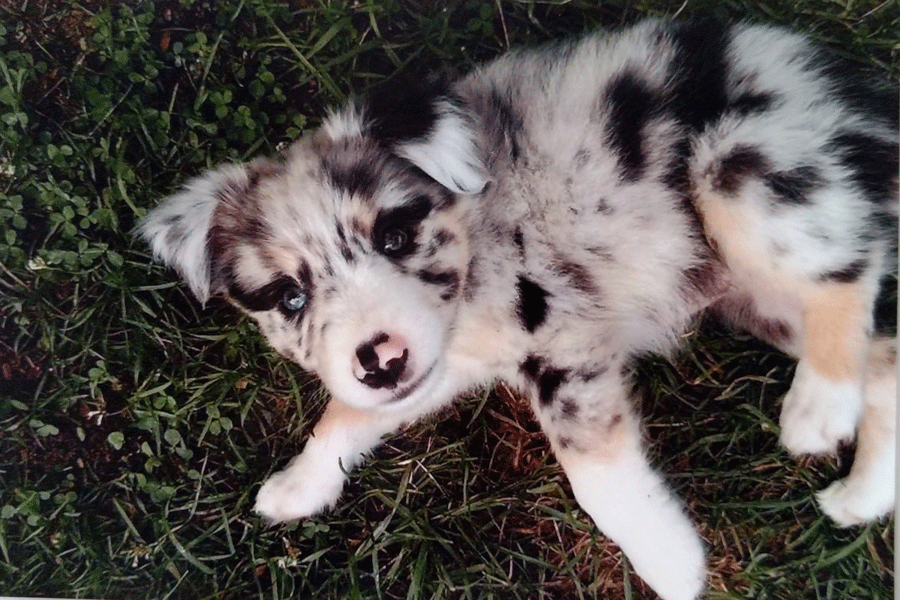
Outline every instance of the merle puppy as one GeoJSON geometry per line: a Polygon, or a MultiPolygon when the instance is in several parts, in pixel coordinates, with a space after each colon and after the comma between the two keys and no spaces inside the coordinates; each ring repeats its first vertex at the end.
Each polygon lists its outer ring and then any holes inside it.
{"type": "Polygon", "coordinates": [[[881,331],[873,315],[880,294],[896,269],[898,199],[897,92],[864,84],[825,51],[780,28],[742,24],[727,27],[653,20],[615,34],[601,33],[539,49],[510,52],[447,87],[429,86],[391,101],[381,97],[352,102],[294,144],[281,159],[226,165],[204,174],[150,212],[141,229],[157,257],[178,270],[201,302],[220,294],[253,318],[276,350],[320,377],[334,397],[302,453],[260,488],[255,510],[274,522],[308,517],[337,502],[349,470],[385,435],[446,405],[464,390],[502,380],[526,393],[582,508],[627,554],[638,574],[666,600],[696,599],[705,585],[702,542],[678,501],[647,461],[629,378],[629,365],[638,354],[671,352],[693,319],[710,310],[799,360],[781,415],[781,442],[792,454],[832,453],[840,441],[857,437],[856,458],[849,476],[817,494],[821,509],[845,527],[883,516],[894,506],[896,379],[894,334],[881,331]]]}

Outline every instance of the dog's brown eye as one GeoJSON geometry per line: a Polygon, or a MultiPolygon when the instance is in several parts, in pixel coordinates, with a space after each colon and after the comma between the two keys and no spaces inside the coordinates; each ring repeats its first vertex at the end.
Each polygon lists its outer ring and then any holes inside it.
{"type": "Polygon", "coordinates": [[[407,233],[401,229],[397,228],[393,228],[386,231],[382,240],[382,249],[385,254],[391,255],[395,255],[402,252],[407,246],[409,239],[407,233]]]}
{"type": "Polygon", "coordinates": [[[282,298],[281,305],[288,313],[296,313],[304,309],[308,301],[308,295],[299,288],[295,286],[290,286],[285,290],[282,298]]]}

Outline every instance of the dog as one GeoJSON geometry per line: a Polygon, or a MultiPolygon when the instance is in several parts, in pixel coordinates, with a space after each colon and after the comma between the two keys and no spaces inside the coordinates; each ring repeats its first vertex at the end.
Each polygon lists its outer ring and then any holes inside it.
{"type": "Polygon", "coordinates": [[[280,158],[225,165],[203,174],[149,212],[140,229],[158,259],[178,270],[200,302],[221,295],[256,321],[273,348],[320,378],[333,397],[301,454],[260,488],[254,510],[273,523],[309,517],[337,502],[349,471],[389,432],[439,410],[465,390],[503,380],[527,396],[580,505],[629,558],[636,572],[665,600],[689,600],[703,593],[706,574],[703,544],[682,506],[647,460],[629,377],[633,358],[650,353],[669,354],[699,315],[711,313],[779,348],[799,361],[780,416],[780,441],[794,455],[832,453],[841,441],[858,438],[850,475],[817,494],[819,507],[840,526],[881,518],[894,507],[896,358],[894,315],[898,204],[897,90],[863,81],[849,66],[801,36],[772,26],[649,20],[622,30],[505,54],[455,82],[427,81],[417,89],[379,91],[328,115],[321,128],[297,140],[280,158]]]}

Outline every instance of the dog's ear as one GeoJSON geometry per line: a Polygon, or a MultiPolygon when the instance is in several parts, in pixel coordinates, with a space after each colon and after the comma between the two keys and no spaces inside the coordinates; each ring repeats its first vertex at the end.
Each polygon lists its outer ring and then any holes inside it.
{"type": "Polygon", "coordinates": [[[474,126],[460,102],[453,98],[445,81],[427,79],[424,84],[409,86],[387,83],[374,89],[366,100],[352,102],[345,110],[330,114],[324,125],[324,131],[334,140],[348,136],[369,136],[397,155],[408,160],[445,187],[457,193],[472,194],[480,192],[487,183],[488,175],[479,153],[474,126]]]}
{"type": "Polygon", "coordinates": [[[222,282],[216,280],[213,264],[216,257],[211,256],[210,233],[215,217],[216,209],[223,201],[236,205],[245,202],[248,192],[258,179],[252,163],[223,165],[189,181],[180,191],[166,198],[156,207],[151,210],[139,226],[139,233],[150,245],[155,258],[178,271],[199,301],[205,303],[211,295],[221,292],[222,282]]]}

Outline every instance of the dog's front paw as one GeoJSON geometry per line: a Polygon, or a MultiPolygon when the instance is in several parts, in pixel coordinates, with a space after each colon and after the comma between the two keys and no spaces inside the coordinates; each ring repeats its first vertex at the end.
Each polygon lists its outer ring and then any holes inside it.
{"type": "Polygon", "coordinates": [[[834,482],[828,487],[817,494],[818,503],[822,511],[841,527],[848,527],[879,519],[892,511],[894,506],[894,480],[892,476],[878,480],[854,480],[850,478],[834,482]]]}
{"type": "Polygon", "coordinates": [[[653,551],[641,556],[627,554],[633,565],[635,570],[653,589],[664,600],[695,600],[701,597],[706,584],[707,571],[704,549],[692,527],[666,539],[657,532],[648,532],[648,542],[660,542],[653,551]]]}
{"type": "Polygon", "coordinates": [[[304,454],[299,456],[285,469],[271,476],[263,485],[257,495],[254,511],[273,523],[278,523],[305,518],[316,514],[335,504],[341,493],[346,477],[337,464],[330,468],[315,464],[304,454]]]}
{"type": "Polygon", "coordinates": [[[852,439],[861,413],[863,402],[861,386],[854,381],[834,382],[822,377],[807,365],[805,361],[800,360],[790,389],[784,399],[780,420],[781,430],[781,443],[791,454],[826,454],[834,452],[841,441],[852,439]]]}

